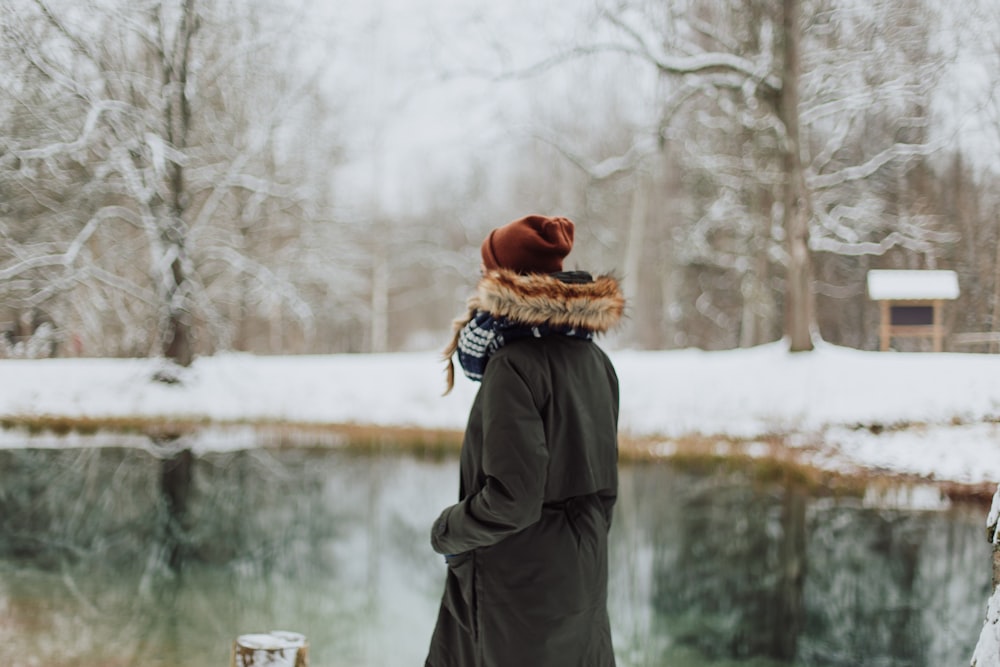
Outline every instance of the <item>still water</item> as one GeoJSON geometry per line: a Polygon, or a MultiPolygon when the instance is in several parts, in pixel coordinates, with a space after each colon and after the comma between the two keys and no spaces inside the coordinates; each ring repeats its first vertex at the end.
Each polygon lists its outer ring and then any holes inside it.
{"type": "MultiPolygon", "coordinates": [[[[455,500],[458,462],[426,460],[400,455],[358,455],[326,450],[254,450],[163,460],[142,449],[86,448],[67,450],[0,450],[0,664],[8,666],[217,667],[228,665],[231,641],[241,633],[282,629],[303,633],[309,638],[311,664],[320,667],[397,667],[422,665],[443,584],[445,563],[428,546],[429,526],[441,508],[455,500]]],[[[779,484],[758,484],[733,471],[685,472],[666,465],[622,466],[620,498],[613,527],[610,606],[620,666],[627,667],[945,666],[967,664],[982,625],[989,584],[989,546],[984,537],[985,507],[955,506],[926,510],[876,508],[856,497],[817,496],[779,484]]]]}

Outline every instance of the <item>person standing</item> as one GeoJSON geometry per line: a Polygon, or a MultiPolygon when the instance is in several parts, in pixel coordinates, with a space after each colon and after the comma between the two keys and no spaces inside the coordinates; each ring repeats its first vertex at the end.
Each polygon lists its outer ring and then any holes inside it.
{"type": "Polygon", "coordinates": [[[481,383],[469,414],[460,460],[459,502],[444,509],[431,528],[431,546],[447,560],[447,579],[425,667],[607,667],[615,664],[607,605],[608,537],[618,486],[617,458],[618,380],[610,359],[594,342],[594,337],[618,325],[626,305],[618,283],[612,276],[595,276],[583,271],[563,271],[563,261],[573,246],[574,224],[566,218],[530,215],[493,230],[481,245],[483,275],[463,317],[455,321],[453,340],[446,350],[449,392],[454,383],[454,353],[467,377],[481,383]]]}

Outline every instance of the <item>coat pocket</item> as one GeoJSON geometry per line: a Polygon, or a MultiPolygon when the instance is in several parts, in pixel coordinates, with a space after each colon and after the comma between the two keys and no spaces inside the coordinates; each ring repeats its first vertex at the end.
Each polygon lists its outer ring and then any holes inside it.
{"type": "Polygon", "coordinates": [[[446,607],[462,628],[474,638],[478,637],[477,604],[475,585],[475,558],[471,551],[451,557],[448,561],[448,571],[445,590],[444,603],[446,607]]]}

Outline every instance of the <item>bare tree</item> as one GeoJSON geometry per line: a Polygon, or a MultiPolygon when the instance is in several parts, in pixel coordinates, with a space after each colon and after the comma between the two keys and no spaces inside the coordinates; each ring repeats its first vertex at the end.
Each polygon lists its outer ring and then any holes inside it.
{"type": "MultiPolygon", "coordinates": [[[[962,231],[968,249],[966,265],[970,268],[970,290],[989,292],[980,296],[979,306],[969,309],[980,315],[972,325],[975,331],[985,329],[995,333],[1000,332],[1000,221],[1000,200],[995,183],[1000,174],[1000,166],[995,159],[996,147],[1000,145],[1000,37],[996,27],[998,4],[995,0],[982,0],[969,5],[966,12],[949,15],[954,23],[954,33],[962,57],[979,62],[987,76],[985,85],[975,85],[977,110],[980,124],[968,133],[973,146],[963,146],[964,151],[972,150],[974,154],[963,160],[957,154],[952,171],[954,203],[957,217],[967,222],[962,231]]],[[[1000,348],[1000,341],[995,341],[989,346],[993,352],[1000,348]]]]}
{"type": "MultiPolygon", "coordinates": [[[[286,49],[286,60],[274,56],[303,23],[280,5],[201,4],[194,0],[66,4],[38,0],[11,10],[4,24],[11,46],[5,54],[14,67],[2,84],[21,95],[5,111],[20,124],[3,137],[6,184],[23,204],[6,219],[45,229],[46,244],[33,244],[25,233],[14,239],[16,251],[0,268],[4,289],[64,298],[75,289],[99,310],[104,302],[116,313],[121,336],[136,338],[130,353],[154,351],[182,365],[189,365],[198,349],[209,350],[232,339],[226,305],[232,276],[244,276],[244,306],[250,283],[287,308],[309,333],[312,313],[291,282],[268,264],[298,236],[292,228],[309,207],[305,190],[316,181],[302,177],[310,171],[294,151],[306,143],[321,144],[317,129],[293,124],[316,98],[307,94],[317,77],[298,61],[296,49],[286,49]],[[37,193],[56,188],[59,195],[39,201],[37,193]]],[[[104,315],[79,311],[84,328],[95,319],[104,315]]]]}
{"type": "MultiPolygon", "coordinates": [[[[831,209],[835,216],[851,208],[831,206],[859,183],[874,182],[890,165],[934,151],[938,146],[908,129],[927,125],[927,118],[913,115],[914,105],[923,102],[933,78],[926,47],[920,68],[894,57],[926,37],[926,12],[918,2],[894,9],[847,9],[833,2],[735,0],[731,2],[674,2],[670,6],[620,3],[604,11],[604,18],[618,33],[617,47],[632,53],[674,83],[661,101],[664,117],[661,133],[666,139],[684,137],[707,118],[717,128],[725,127],[736,154],[720,150],[722,139],[715,140],[715,154],[699,143],[699,155],[720,187],[712,218],[733,221],[739,217],[759,217],[763,223],[748,227],[772,236],[771,215],[779,217],[782,242],[784,330],[791,351],[810,350],[816,333],[812,257],[816,249],[846,251],[849,243],[828,232],[831,209]],[[885,111],[900,114],[887,122],[886,134],[861,136],[859,128],[871,123],[872,101],[889,100],[885,111]],[[845,40],[859,31],[864,35],[881,34],[861,54],[845,51],[845,40]],[[882,58],[882,66],[866,76],[860,65],[882,58]],[[765,197],[747,195],[770,191],[765,197]]],[[[913,236],[896,228],[886,244],[913,236]]],[[[759,251],[774,254],[768,242],[759,251]]]]}
{"type": "Polygon", "coordinates": [[[801,0],[782,0],[781,13],[781,75],[781,86],[778,92],[777,114],[785,133],[781,142],[782,170],[785,181],[782,188],[783,218],[788,254],[785,295],[785,331],[791,351],[807,351],[813,348],[812,338],[815,319],[812,285],[812,272],[809,245],[809,222],[812,210],[802,158],[802,143],[800,127],[800,79],[802,74],[801,55],[802,27],[801,0]]]}

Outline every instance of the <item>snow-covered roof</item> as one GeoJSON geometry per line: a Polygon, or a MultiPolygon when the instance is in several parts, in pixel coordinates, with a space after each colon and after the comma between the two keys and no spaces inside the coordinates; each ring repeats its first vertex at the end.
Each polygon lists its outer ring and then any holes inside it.
{"type": "Polygon", "coordinates": [[[868,293],[872,300],[927,300],[940,299],[953,300],[959,296],[960,290],[956,272],[948,270],[870,270],[867,276],[868,293]]]}

